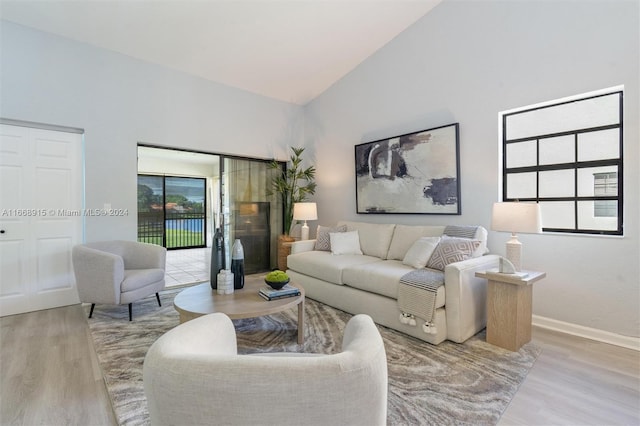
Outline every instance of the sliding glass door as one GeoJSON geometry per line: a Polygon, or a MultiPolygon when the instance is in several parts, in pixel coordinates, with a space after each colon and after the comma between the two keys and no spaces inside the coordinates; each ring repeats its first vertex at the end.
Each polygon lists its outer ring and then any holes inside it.
{"type": "Polygon", "coordinates": [[[140,241],[161,245],[170,249],[204,247],[211,247],[214,232],[218,227],[223,232],[226,263],[229,268],[231,248],[235,239],[240,239],[244,247],[245,261],[245,274],[269,271],[277,265],[277,240],[282,231],[283,216],[281,198],[276,195],[268,195],[274,176],[281,171],[269,168],[270,160],[263,160],[139,145],[138,150],[138,237],[140,241]]]}
{"type": "Polygon", "coordinates": [[[138,241],[161,245],[169,249],[206,247],[207,224],[206,219],[206,179],[185,177],[165,176],[138,175],[138,241]]]}

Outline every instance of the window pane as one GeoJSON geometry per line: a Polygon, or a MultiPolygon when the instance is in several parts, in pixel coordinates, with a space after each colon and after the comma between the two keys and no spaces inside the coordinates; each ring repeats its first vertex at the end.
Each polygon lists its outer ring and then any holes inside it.
{"type": "Polygon", "coordinates": [[[206,247],[206,178],[169,177],[165,177],[165,220],[166,248],[206,247]]]}
{"type": "Polygon", "coordinates": [[[596,218],[611,217],[617,217],[617,200],[595,200],[594,203],[594,215],[596,218]]]}
{"type": "Polygon", "coordinates": [[[530,166],[535,166],[537,157],[536,140],[509,144],[508,143],[506,156],[507,164],[507,168],[523,167],[530,166]]]}
{"type": "Polygon", "coordinates": [[[507,192],[507,197],[510,198],[522,199],[527,198],[532,198],[536,197],[536,172],[531,173],[516,173],[508,174],[506,178],[507,192]]]}
{"type": "Polygon", "coordinates": [[[163,246],[164,244],[164,210],[163,206],[164,198],[164,179],[162,176],[138,175],[138,228],[137,235],[138,241],[163,246]]]}
{"type": "Polygon", "coordinates": [[[539,163],[542,165],[566,163],[573,162],[575,161],[575,137],[571,135],[564,136],[544,139],[541,139],[539,143],[540,157],[539,163]]]}
{"type": "Polygon", "coordinates": [[[568,170],[544,171],[539,173],[539,195],[541,198],[550,197],[570,197],[575,196],[575,190],[574,171],[570,169],[568,170]]]}
{"type": "Polygon", "coordinates": [[[513,114],[507,117],[506,137],[508,140],[524,138],[540,135],[551,134],[619,123],[619,93],[614,93],[609,95],[541,108],[531,111],[513,114]]]}
{"type": "MultiPolygon", "coordinates": [[[[581,229],[587,229],[609,231],[615,231],[617,228],[617,201],[613,201],[613,206],[608,206],[613,208],[614,217],[600,216],[596,216],[595,212],[596,210],[594,203],[601,203],[604,201],[579,201],[577,205],[578,207],[578,227],[581,229]]],[[[603,202],[607,203],[609,202],[605,201],[603,202]]]]}
{"type": "Polygon", "coordinates": [[[617,166],[607,166],[605,167],[590,168],[578,169],[578,196],[618,196],[617,185],[617,166]]]}
{"type": "Polygon", "coordinates": [[[591,132],[578,135],[578,161],[587,161],[619,158],[619,129],[604,130],[606,131],[591,132]]]}
{"type": "Polygon", "coordinates": [[[543,229],[544,228],[571,229],[575,229],[575,210],[574,203],[570,201],[563,201],[561,202],[540,202],[543,229]]]}

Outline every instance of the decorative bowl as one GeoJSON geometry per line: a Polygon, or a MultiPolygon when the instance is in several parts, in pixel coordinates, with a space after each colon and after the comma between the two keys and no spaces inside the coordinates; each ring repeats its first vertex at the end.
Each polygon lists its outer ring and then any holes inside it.
{"type": "Polygon", "coordinates": [[[277,282],[273,281],[269,281],[265,279],[265,283],[275,290],[279,290],[289,283],[290,279],[288,279],[285,281],[279,281],[277,282]]]}

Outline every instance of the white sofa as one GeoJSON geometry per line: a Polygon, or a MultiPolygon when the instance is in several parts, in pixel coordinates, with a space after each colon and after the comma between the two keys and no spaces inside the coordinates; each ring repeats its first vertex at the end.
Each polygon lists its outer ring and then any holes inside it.
{"type": "Polygon", "coordinates": [[[446,226],[414,226],[341,221],[337,225],[348,232],[358,231],[361,254],[334,254],[330,251],[315,250],[316,240],[297,241],[292,244],[291,253],[287,259],[287,272],[293,281],[303,286],[307,297],[353,314],[363,313],[371,316],[376,323],[397,330],[433,344],[438,344],[447,339],[461,344],[486,326],[486,280],[475,277],[475,272],[498,267],[499,256],[489,254],[486,246],[487,232],[482,226],[474,227],[472,240],[481,241],[479,246],[468,259],[448,264],[444,268],[444,285],[437,290],[433,320],[437,330],[435,334],[426,333],[418,322],[415,326],[401,322],[401,313],[397,301],[399,281],[406,274],[415,269],[403,262],[408,251],[420,237],[437,237],[443,235],[446,226]]]}

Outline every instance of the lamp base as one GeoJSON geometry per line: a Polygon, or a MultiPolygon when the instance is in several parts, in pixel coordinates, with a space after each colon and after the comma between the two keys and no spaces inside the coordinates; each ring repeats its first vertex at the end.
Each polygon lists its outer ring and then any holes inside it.
{"type": "Polygon", "coordinates": [[[512,234],[510,240],[506,244],[506,259],[510,261],[514,266],[516,271],[521,271],[522,245],[515,234],[512,234]]]}
{"type": "Polygon", "coordinates": [[[301,228],[301,240],[308,240],[309,238],[309,229],[306,220],[301,228]]]}

